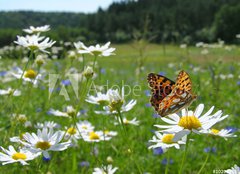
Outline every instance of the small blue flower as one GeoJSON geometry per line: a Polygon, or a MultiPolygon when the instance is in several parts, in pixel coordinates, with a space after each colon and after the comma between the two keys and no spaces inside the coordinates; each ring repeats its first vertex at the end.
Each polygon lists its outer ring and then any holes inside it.
{"type": "Polygon", "coordinates": [[[47,158],[43,156],[43,161],[48,162],[51,160],[51,157],[47,158]]]}
{"type": "Polygon", "coordinates": [[[41,112],[42,110],[42,108],[38,108],[37,107],[36,112],[41,112]]]}
{"type": "Polygon", "coordinates": [[[161,163],[164,165],[171,164],[173,164],[173,160],[171,158],[168,162],[167,158],[164,158],[161,163]]]}
{"type": "Polygon", "coordinates": [[[156,113],[155,113],[151,116],[154,118],[160,118],[160,116],[156,113]]]}
{"type": "Polygon", "coordinates": [[[237,81],[237,85],[239,85],[240,87],[240,81],[237,81]]]}
{"type": "Polygon", "coordinates": [[[164,76],[167,75],[165,74],[167,73],[162,71],[157,74],[164,76]]]}
{"type": "Polygon", "coordinates": [[[81,111],[80,109],[80,114],[83,115],[87,113],[87,110],[82,109],[81,111]]]}
{"type": "Polygon", "coordinates": [[[208,148],[204,148],[204,152],[207,153],[212,153],[210,152],[215,153],[216,153],[217,149],[218,148],[212,147],[206,147],[208,148]]]}
{"type": "Polygon", "coordinates": [[[7,71],[0,71],[0,76],[5,76],[7,73],[7,71]]]}
{"type": "Polygon", "coordinates": [[[153,149],[153,154],[156,155],[160,155],[164,153],[163,149],[160,147],[156,148],[153,149]]]}
{"type": "Polygon", "coordinates": [[[144,92],[146,96],[151,96],[151,94],[150,90],[145,90],[144,92]]]}
{"type": "Polygon", "coordinates": [[[239,128],[228,126],[224,129],[230,130],[229,134],[230,133],[233,133],[239,130],[237,129],[239,128]]]}
{"type": "Polygon", "coordinates": [[[71,85],[71,81],[68,79],[64,80],[62,80],[61,83],[62,85],[67,86],[71,85]]]}
{"type": "Polygon", "coordinates": [[[61,89],[61,87],[57,87],[56,90],[56,91],[60,91],[61,89]]]}
{"type": "Polygon", "coordinates": [[[218,148],[212,147],[212,152],[215,153],[216,153],[217,149],[218,148]]]}
{"type": "Polygon", "coordinates": [[[79,163],[79,166],[82,167],[89,167],[90,165],[91,164],[87,161],[83,161],[79,163]]]}
{"type": "Polygon", "coordinates": [[[211,148],[209,147],[205,148],[204,147],[204,152],[207,153],[209,153],[211,150],[211,148]]]}
{"type": "Polygon", "coordinates": [[[52,115],[51,111],[50,110],[45,113],[48,115],[52,115]]]}
{"type": "Polygon", "coordinates": [[[151,107],[151,104],[150,103],[146,103],[145,106],[147,107],[151,107]]]}
{"type": "Polygon", "coordinates": [[[105,68],[101,68],[100,70],[101,74],[106,74],[106,69],[105,68]]]}

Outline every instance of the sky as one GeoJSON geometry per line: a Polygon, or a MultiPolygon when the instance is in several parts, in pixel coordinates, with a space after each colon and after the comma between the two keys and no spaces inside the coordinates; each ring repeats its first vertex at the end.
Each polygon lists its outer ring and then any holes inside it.
{"type": "Polygon", "coordinates": [[[119,0],[0,0],[0,11],[10,11],[23,10],[44,11],[53,11],[76,12],[80,12],[89,13],[96,12],[99,7],[106,9],[112,2],[117,1],[121,1],[119,0]]]}

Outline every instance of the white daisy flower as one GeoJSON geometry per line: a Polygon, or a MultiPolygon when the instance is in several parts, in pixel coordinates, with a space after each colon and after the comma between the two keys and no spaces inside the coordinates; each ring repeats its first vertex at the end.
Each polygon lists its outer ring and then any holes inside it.
{"type": "MultiPolygon", "coordinates": [[[[138,121],[136,117],[131,120],[128,120],[125,116],[123,119],[123,124],[127,125],[131,125],[129,124],[137,126],[139,125],[139,119],[138,121]]],[[[119,124],[119,122],[114,123],[117,124],[119,124]]],[[[120,118],[118,118],[119,120],[120,122],[120,118]]]]}
{"type": "Polygon", "coordinates": [[[113,168],[112,165],[107,165],[109,166],[103,166],[100,168],[94,168],[94,170],[92,174],[113,174],[119,169],[116,167],[113,168]]]}
{"type": "Polygon", "coordinates": [[[62,151],[66,149],[70,146],[70,142],[65,142],[59,143],[62,141],[64,134],[64,132],[62,131],[56,131],[54,134],[53,129],[43,128],[42,130],[38,129],[37,132],[37,134],[33,133],[27,133],[23,134],[23,141],[21,140],[20,142],[28,149],[33,153],[35,153],[42,152],[44,157],[47,158],[49,158],[50,157],[48,151],[62,151]]]}
{"type": "Polygon", "coordinates": [[[16,151],[13,146],[10,145],[8,148],[8,150],[1,147],[1,150],[5,153],[0,152],[0,160],[2,163],[2,165],[18,162],[19,162],[23,165],[27,165],[29,164],[25,161],[29,161],[32,160],[40,155],[40,153],[33,153],[24,149],[19,149],[19,151],[16,151]]]}
{"type": "Polygon", "coordinates": [[[148,147],[150,149],[158,148],[161,147],[165,153],[167,149],[173,147],[177,148],[175,149],[180,149],[180,145],[185,144],[186,144],[186,136],[184,136],[181,140],[175,141],[174,140],[174,136],[176,135],[172,134],[162,134],[159,132],[155,132],[155,134],[151,140],[149,140],[149,142],[154,143],[155,143],[155,144],[148,147]]]}
{"type": "Polygon", "coordinates": [[[46,32],[50,30],[50,26],[49,25],[46,25],[38,27],[31,26],[27,29],[23,29],[24,32],[31,34],[37,33],[46,32]]]}
{"type": "Polygon", "coordinates": [[[10,141],[13,142],[17,143],[21,143],[21,141],[24,141],[23,137],[24,133],[22,133],[18,136],[15,136],[10,138],[10,141]]]}
{"type": "Polygon", "coordinates": [[[85,50],[87,48],[84,44],[84,43],[80,41],[78,42],[74,42],[74,45],[77,50],[85,50]]]}
{"type": "Polygon", "coordinates": [[[107,93],[107,94],[109,98],[109,105],[103,107],[104,111],[95,111],[95,113],[100,114],[107,114],[105,115],[113,114],[117,114],[119,110],[119,112],[126,112],[132,109],[136,104],[136,100],[131,100],[130,102],[126,103],[124,99],[124,86],[122,89],[122,94],[119,93],[118,89],[112,90],[114,89],[109,89],[107,93]]]}
{"type": "Polygon", "coordinates": [[[107,105],[109,102],[109,96],[108,94],[104,94],[100,92],[99,93],[98,91],[96,96],[90,96],[92,95],[87,96],[87,97],[86,101],[92,104],[103,105],[107,105]]]}
{"type": "Polygon", "coordinates": [[[239,174],[240,172],[240,167],[238,167],[235,163],[234,167],[233,167],[230,169],[225,170],[225,173],[230,174],[239,174]]]}
{"type": "Polygon", "coordinates": [[[107,136],[112,137],[117,135],[118,133],[116,131],[112,131],[106,130],[104,132],[104,136],[107,136]]]}
{"type": "Polygon", "coordinates": [[[14,41],[14,43],[15,43],[22,46],[27,48],[33,51],[38,50],[43,51],[41,52],[50,53],[45,49],[52,47],[53,44],[55,44],[55,41],[50,40],[47,36],[47,38],[39,36],[40,35],[32,35],[30,36],[28,35],[24,37],[22,36],[17,36],[17,41],[14,41]]]}
{"type": "Polygon", "coordinates": [[[39,82],[41,80],[43,80],[43,76],[32,69],[29,69],[23,72],[24,71],[19,68],[16,68],[16,72],[12,72],[12,75],[18,79],[21,79],[21,77],[24,81],[34,83],[32,84],[36,86],[39,82]]]}
{"type": "Polygon", "coordinates": [[[83,121],[79,121],[76,125],[80,133],[88,133],[93,131],[94,130],[94,126],[89,122],[85,120],[83,121]]]}
{"type": "Polygon", "coordinates": [[[237,137],[237,135],[233,135],[233,133],[229,133],[233,130],[221,129],[223,130],[213,129],[213,128],[211,129],[199,131],[202,133],[209,134],[215,136],[223,137],[225,139],[232,137],[237,137]]]}
{"type": "Polygon", "coordinates": [[[81,135],[76,127],[72,126],[73,127],[68,127],[70,128],[65,127],[66,131],[65,132],[65,137],[63,137],[67,140],[69,140],[73,143],[76,143],[78,139],[82,138],[81,137],[81,135]]]}
{"type": "MultiPolygon", "coordinates": [[[[66,117],[70,118],[76,115],[76,110],[71,106],[67,106],[65,110],[65,111],[62,112],[62,111],[51,109],[48,111],[48,115],[49,114],[60,117],[66,117]]],[[[80,112],[79,113],[78,111],[77,116],[80,116],[80,112]]]]}
{"type": "Polygon", "coordinates": [[[107,141],[111,139],[113,137],[109,136],[106,136],[103,131],[93,131],[91,132],[82,134],[82,137],[84,141],[89,142],[94,142],[107,141]]]}
{"type": "Polygon", "coordinates": [[[113,51],[115,51],[115,48],[109,48],[110,44],[110,42],[108,42],[103,46],[101,46],[98,44],[95,46],[86,47],[84,44],[81,44],[81,49],[78,50],[78,53],[83,54],[87,54],[85,53],[90,54],[96,56],[105,56],[105,57],[107,56],[114,55],[113,51]]]}
{"type": "Polygon", "coordinates": [[[204,107],[204,104],[199,104],[201,105],[198,105],[195,111],[196,112],[190,111],[188,111],[185,109],[182,110],[182,115],[180,116],[177,114],[172,114],[168,116],[169,118],[162,117],[161,119],[165,122],[169,124],[170,125],[154,125],[157,127],[162,129],[164,129],[159,132],[172,133],[176,133],[174,139],[177,140],[181,139],[182,136],[188,135],[191,131],[197,133],[202,133],[199,131],[203,130],[207,130],[210,129],[213,125],[219,122],[228,117],[228,115],[222,116],[222,111],[220,110],[213,114],[212,113],[214,106],[210,108],[210,110],[204,114],[202,115],[201,115],[203,111],[204,107]]]}
{"type": "Polygon", "coordinates": [[[49,129],[54,128],[60,128],[60,125],[56,123],[53,121],[46,121],[43,123],[37,123],[35,126],[35,128],[39,129],[46,128],[51,128],[49,129]]]}
{"type": "Polygon", "coordinates": [[[21,91],[17,90],[18,89],[15,90],[11,88],[6,89],[8,90],[0,89],[0,95],[7,95],[20,96],[21,95],[21,91]]]}

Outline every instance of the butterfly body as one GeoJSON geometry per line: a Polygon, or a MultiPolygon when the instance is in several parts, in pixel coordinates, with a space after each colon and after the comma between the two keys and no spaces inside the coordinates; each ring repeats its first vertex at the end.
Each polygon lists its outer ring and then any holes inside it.
{"type": "Polygon", "coordinates": [[[181,71],[178,76],[176,82],[176,83],[166,77],[154,73],[150,73],[148,76],[148,82],[152,92],[152,96],[150,100],[151,103],[154,108],[158,113],[159,115],[164,117],[164,116],[175,113],[184,108],[189,106],[196,98],[197,96],[193,94],[191,90],[192,88],[192,84],[188,74],[184,71],[181,71]]]}

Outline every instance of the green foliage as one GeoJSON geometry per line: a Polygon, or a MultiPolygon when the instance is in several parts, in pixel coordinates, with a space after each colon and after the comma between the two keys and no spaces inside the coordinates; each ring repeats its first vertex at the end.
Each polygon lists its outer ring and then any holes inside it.
{"type": "Polygon", "coordinates": [[[0,46],[7,44],[12,43],[15,33],[10,34],[12,30],[7,31],[9,28],[18,30],[25,28],[31,25],[38,26],[49,24],[53,28],[52,35],[57,40],[74,41],[78,41],[79,39],[86,40],[93,42],[105,42],[110,40],[116,43],[129,42],[135,37],[133,33],[137,30],[141,33],[143,33],[146,17],[149,21],[148,31],[150,35],[157,35],[151,42],[172,42],[177,43],[186,42],[193,43],[200,41],[215,41],[219,38],[226,39],[227,42],[235,42],[235,35],[239,30],[239,24],[238,19],[239,15],[239,0],[153,0],[139,0],[137,1],[126,1],[114,2],[105,10],[99,8],[97,12],[91,14],[56,12],[35,12],[29,11],[7,12],[0,12],[0,29],[5,29],[8,34],[0,33],[0,46]]]}
{"type": "Polygon", "coordinates": [[[227,5],[223,6],[216,15],[215,24],[215,33],[217,38],[220,38],[226,41],[231,41],[236,39],[236,34],[239,34],[240,24],[239,20],[240,8],[240,4],[236,5],[238,6],[233,6],[227,5]]]}
{"type": "MultiPolygon", "coordinates": [[[[228,126],[232,126],[239,129],[240,122],[239,118],[240,109],[236,96],[239,96],[239,86],[237,83],[240,71],[239,64],[234,63],[231,59],[235,57],[239,61],[239,49],[238,47],[229,52],[221,48],[211,49],[207,57],[200,54],[201,48],[190,47],[188,55],[184,50],[174,46],[166,45],[166,53],[163,53],[160,45],[148,45],[144,52],[148,56],[144,63],[144,68],[141,72],[140,79],[138,83],[141,87],[140,96],[129,95],[126,100],[137,99],[137,104],[131,111],[123,114],[130,119],[136,117],[140,122],[140,126],[126,125],[127,136],[121,132],[121,127],[114,125],[114,116],[97,115],[93,112],[102,108],[84,102],[80,109],[87,111],[87,115],[83,115],[78,119],[90,121],[96,128],[96,130],[102,130],[104,126],[109,130],[118,131],[118,135],[109,141],[97,143],[88,143],[81,140],[78,141],[78,147],[72,147],[65,151],[61,152],[50,152],[52,158],[49,162],[42,160],[41,157],[29,162],[30,166],[22,166],[19,164],[10,164],[0,167],[0,173],[27,173],[31,174],[36,173],[46,173],[85,174],[92,173],[94,167],[99,167],[103,164],[107,164],[107,157],[111,156],[113,160],[112,164],[120,169],[116,173],[122,174],[139,173],[149,172],[153,174],[164,173],[167,154],[154,155],[152,150],[148,150],[148,140],[152,138],[155,124],[163,124],[161,119],[151,117],[155,113],[152,107],[146,107],[150,97],[145,95],[145,90],[150,90],[147,85],[146,77],[149,72],[165,72],[166,76],[173,80],[177,77],[175,73],[183,69],[189,73],[193,82],[193,91],[198,95],[198,99],[192,105],[189,109],[194,109],[199,103],[205,103],[205,113],[213,104],[215,107],[215,111],[222,109],[224,114],[229,114],[228,118],[217,125],[217,128],[224,128],[228,126]],[[224,80],[218,77],[221,74],[227,75],[232,73],[233,77],[224,80]],[[82,161],[88,161],[91,166],[81,166],[82,161]],[[99,155],[93,155],[93,151],[94,147],[98,149],[99,155]]],[[[19,82],[14,80],[0,84],[1,89],[5,89],[10,86],[21,90],[22,96],[18,97],[14,97],[9,101],[8,96],[1,96],[0,104],[2,108],[0,111],[1,140],[1,146],[6,147],[10,144],[17,145],[9,142],[9,138],[27,132],[36,132],[37,129],[33,127],[26,128],[23,122],[13,119],[12,115],[16,110],[26,115],[28,120],[34,125],[38,122],[53,121],[62,125],[61,130],[65,130],[65,126],[69,127],[71,124],[71,119],[47,115],[47,111],[52,108],[61,110],[64,106],[76,104],[75,95],[71,85],[66,87],[70,97],[70,101],[66,101],[63,96],[59,95],[57,89],[49,100],[48,87],[30,88],[26,85],[19,85],[19,82]]],[[[213,170],[223,170],[232,167],[235,163],[239,165],[240,156],[239,147],[240,144],[239,137],[230,139],[226,141],[222,138],[215,138],[205,135],[199,135],[195,134],[190,136],[195,141],[190,141],[189,148],[186,157],[182,172],[188,174],[197,173],[203,164],[205,159],[209,157],[207,164],[203,169],[202,173],[212,173],[213,170]],[[216,149],[208,153],[204,152],[204,148],[211,148],[216,149]]],[[[139,67],[136,61],[139,55],[138,51],[126,44],[124,45],[116,45],[116,56],[102,57],[98,59],[98,66],[104,68],[105,72],[99,75],[93,82],[97,85],[104,85],[108,82],[110,87],[117,84],[120,85],[122,80],[132,88],[136,83],[135,69],[139,67]]],[[[64,75],[69,69],[75,67],[80,73],[83,63],[76,60],[72,61],[66,58],[61,60],[49,60],[42,68],[48,73],[62,73],[62,80],[67,79],[64,75]]],[[[169,166],[169,173],[173,174],[178,172],[184,152],[182,147],[180,150],[172,149],[169,150],[169,155],[172,162],[169,166]]],[[[10,69],[14,62],[23,69],[24,65],[21,59],[15,61],[6,58],[1,60],[1,71],[10,69]]],[[[85,56],[86,63],[90,63],[93,59],[91,56],[85,56]]],[[[239,132],[234,133],[239,136],[239,132]]]]}

